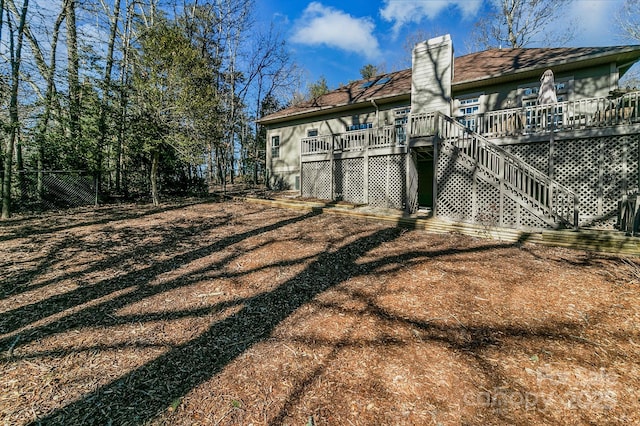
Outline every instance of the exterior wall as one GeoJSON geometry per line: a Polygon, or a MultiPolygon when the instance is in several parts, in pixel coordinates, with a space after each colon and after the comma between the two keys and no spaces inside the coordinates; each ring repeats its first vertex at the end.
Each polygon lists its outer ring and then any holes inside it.
{"type": "MultiPolygon", "coordinates": [[[[569,73],[559,73],[554,75],[556,82],[565,81],[570,81],[567,93],[568,100],[575,100],[598,97],[605,97],[613,90],[617,88],[618,82],[618,73],[612,65],[603,65],[598,67],[592,67],[574,71],[569,73]]],[[[537,77],[526,78],[506,83],[490,85],[459,91],[454,90],[453,97],[456,99],[474,95],[482,94],[480,109],[480,113],[493,110],[513,108],[522,106],[522,92],[520,88],[524,86],[539,87],[539,78],[542,74],[542,70],[537,77]]],[[[454,104],[454,111],[457,111],[458,104],[454,104]]]]}
{"type": "Polygon", "coordinates": [[[373,127],[380,127],[393,124],[396,117],[395,111],[399,109],[406,109],[410,106],[408,97],[384,104],[366,104],[360,107],[297,120],[292,120],[285,123],[269,125],[267,131],[266,163],[269,176],[269,182],[273,187],[287,189],[302,189],[296,187],[296,181],[301,175],[301,139],[307,137],[310,130],[317,130],[318,135],[329,135],[343,133],[347,131],[349,127],[356,123],[372,123],[373,127]],[[280,154],[278,158],[272,158],[271,143],[273,136],[280,136],[280,154]]]}
{"type": "Polygon", "coordinates": [[[300,140],[304,135],[304,128],[299,126],[288,123],[284,125],[270,126],[267,131],[266,152],[266,166],[268,175],[267,178],[270,186],[279,189],[291,189],[295,188],[296,182],[296,176],[299,176],[300,170],[300,140]],[[273,136],[279,136],[280,140],[279,155],[277,158],[273,158],[271,144],[273,136]]]}

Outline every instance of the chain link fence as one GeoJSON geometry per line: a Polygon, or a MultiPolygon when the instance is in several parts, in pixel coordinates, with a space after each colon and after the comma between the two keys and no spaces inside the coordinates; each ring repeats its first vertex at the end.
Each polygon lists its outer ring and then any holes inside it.
{"type": "MultiPolygon", "coordinates": [[[[65,171],[50,170],[46,171],[24,171],[14,172],[12,182],[12,205],[14,211],[29,211],[59,209],[87,206],[97,204],[100,195],[97,188],[95,176],[91,173],[83,171],[65,171]]],[[[0,172],[0,179],[4,174],[0,172]]]]}

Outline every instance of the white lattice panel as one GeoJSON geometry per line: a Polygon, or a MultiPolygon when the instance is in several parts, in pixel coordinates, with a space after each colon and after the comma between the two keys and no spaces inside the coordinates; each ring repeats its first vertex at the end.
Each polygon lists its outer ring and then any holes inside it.
{"type": "Polygon", "coordinates": [[[454,150],[444,149],[441,145],[440,154],[436,168],[437,190],[437,211],[439,216],[445,217],[453,220],[466,221],[473,221],[472,203],[473,201],[473,177],[469,171],[456,156],[454,150]]]}
{"type": "Polygon", "coordinates": [[[364,157],[355,158],[336,160],[334,163],[334,198],[355,203],[365,203],[364,184],[364,157]]]}
{"type": "Polygon", "coordinates": [[[547,174],[549,173],[549,165],[548,161],[549,155],[549,142],[536,142],[538,143],[509,145],[502,146],[502,148],[534,167],[541,172],[547,174]]]}
{"type": "Polygon", "coordinates": [[[628,185],[627,189],[628,193],[635,193],[640,191],[639,182],[640,177],[638,175],[640,167],[639,160],[640,162],[640,135],[627,136],[627,177],[628,185]]]}
{"type": "MultiPolygon", "coordinates": [[[[580,225],[613,227],[617,211],[617,204],[623,194],[638,191],[638,179],[639,135],[627,135],[595,138],[555,141],[554,170],[555,179],[575,192],[580,198],[580,225]]],[[[548,165],[548,143],[510,145],[503,147],[546,174],[548,165]]],[[[532,223],[533,219],[524,222],[532,223]]]]}
{"type": "Polygon", "coordinates": [[[492,226],[500,226],[500,192],[498,188],[477,178],[476,179],[476,192],[475,190],[476,205],[475,222],[485,225],[492,226]]]}
{"type": "Polygon", "coordinates": [[[523,207],[518,205],[519,223],[517,228],[532,229],[538,229],[549,228],[550,225],[523,207]]]}
{"type": "Polygon", "coordinates": [[[368,173],[368,203],[373,206],[380,207],[400,209],[404,208],[406,196],[406,192],[405,188],[406,182],[406,165],[405,155],[386,155],[384,156],[374,156],[369,158],[368,173]]]}
{"type": "Polygon", "coordinates": [[[332,176],[331,169],[331,165],[329,161],[317,161],[315,162],[308,162],[302,163],[301,192],[302,196],[307,197],[311,197],[328,200],[332,200],[331,187],[331,180],[332,176]]]}
{"type": "Polygon", "coordinates": [[[519,205],[515,201],[508,197],[504,197],[503,202],[503,222],[502,226],[508,227],[517,228],[521,227],[519,205]]]}

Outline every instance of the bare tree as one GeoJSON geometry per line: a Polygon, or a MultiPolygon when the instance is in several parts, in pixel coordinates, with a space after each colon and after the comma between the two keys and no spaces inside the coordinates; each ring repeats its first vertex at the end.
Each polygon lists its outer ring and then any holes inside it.
{"type": "Polygon", "coordinates": [[[18,102],[18,96],[20,80],[20,66],[22,58],[22,48],[25,24],[29,0],[24,0],[20,14],[17,29],[14,29],[14,25],[9,13],[7,13],[7,25],[9,29],[9,45],[11,69],[11,87],[9,115],[10,115],[10,122],[9,137],[6,146],[4,164],[4,171],[2,185],[2,207],[1,218],[4,219],[11,217],[11,190],[13,159],[15,145],[19,129],[18,102]]]}
{"type": "Polygon", "coordinates": [[[471,38],[471,45],[466,47],[470,50],[477,50],[500,47],[519,48],[528,46],[532,44],[547,46],[558,44],[564,44],[574,37],[573,26],[566,22],[562,25],[556,25],[559,20],[566,17],[558,11],[566,9],[573,0],[493,0],[493,11],[487,14],[476,22],[471,38]]]}
{"type": "MultiPolygon", "coordinates": [[[[251,89],[254,102],[254,117],[260,117],[263,103],[267,99],[274,98],[282,92],[291,93],[300,82],[300,70],[292,60],[286,47],[285,40],[272,24],[268,32],[258,35],[253,44],[254,48],[250,54],[251,60],[248,69],[244,88],[240,91],[240,97],[244,103],[247,94],[251,89]]],[[[253,181],[256,185],[258,181],[258,169],[257,164],[262,160],[261,152],[264,148],[265,139],[260,137],[259,125],[255,121],[254,138],[244,137],[245,144],[242,151],[246,161],[250,162],[253,166],[253,181]],[[253,147],[246,145],[247,142],[253,143],[253,147]]]]}
{"type": "Polygon", "coordinates": [[[66,0],[65,4],[67,36],[66,40],[67,44],[68,64],[67,74],[68,78],[69,120],[69,132],[72,143],[76,144],[80,137],[80,95],[79,72],[79,63],[78,44],[76,22],[76,0],[66,0]]]}
{"type": "MultiPolygon", "coordinates": [[[[634,43],[640,42],[640,0],[626,0],[620,9],[616,12],[616,20],[621,30],[620,36],[634,43]]],[[[625,85],[629,87],[640,87],[640,71],[637,66],[633,66],[624,76],[621,85],[625,85]]]]}
{"type": "Polygon", "coordinates": [[[640,0],[626,0],[616,15],[617,21],[622,31],[622,36],[640,43],[640,0]]]}
{"type": "MultiPolygon", "coordinates": [[[[44,143],[50,120],[56,88],[54,79],[56,67],[56,54],[60,30],[62,24],[66,13],[66,5],[64,1],[61,10],[55,22],[52,34],[50,58],[49,66],[44,70],[45,81],[46,87],[43,113],[38,122],[36,137],[37,153],[37,168],[38,172],[37,181],[37,191],[38,197],[42,197],[43,185],[44,147],[44,143]]],[[[32,50],[40,52],[40,50],[34,38],[28,37],[32,45],[32,50]]],[[[42,56],[41,52],[35,56],[42,56]]]]}
{"type": "MultiPolygon", "coordinates": [[[[97,170],[96,184],[98,185],[98,192],[101,192],[101,187],[103,163],[103,152],[106,142],[108,133],[107,124],[107,113],[111,90],[111,86],[112,72],[114,60],[114,50],[116,39],[121,2],[121,0],[115,0],[113,6],[113,12],[110,17],[110,26],[109,39],[107,49],[107,55],[105,59],[105,64],[104,75],[102,83],[102,99],[100,105],[100,111],[98,123],[99,140],[96,149],[96,154],[97,162],[96,166],[97,170]]],[[[101,3],[104,9],[108,14],[108,8],[104,1],[101,3]]]]}

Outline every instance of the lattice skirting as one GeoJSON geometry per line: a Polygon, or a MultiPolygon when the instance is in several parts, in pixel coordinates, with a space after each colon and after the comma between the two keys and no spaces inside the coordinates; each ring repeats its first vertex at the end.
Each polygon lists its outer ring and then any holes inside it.
{"type": "MultiPolygon", "coordinates": [[[[549,175],[549,167],[553,165],[555,179],[577,193],[580,199],[580,226],[612,227],[616,219],[618,201],[624,194],[638,191],[639,143],[640,135],[628,135],[585,139],[555,140],[554,155],[550,162],[548,142],[502,146],[507,150],[544,173],[549,175]]],[[[417,207],[417,172],[412,154],[385,155],[310,162],[302,163],[301,190],[303,196],[331,200],[342,200],[376,206],[414,211],[417,207]]],[[[530,208],[499,188],[496,182],[479,173],[473,165],[463,161],[452,151],[441,148],[435,172],[437,183],[436,209],[439,216],[465,222],[528,229],[546,228],[550,226],[536,215],[530,208]]]]}
{"type": "Polygon", "coordinates": [[[457,157],[455,150],[441,147],[439,160],[436,168],[437,190],[436,212],[438,216],[456,221],[496,227],[506,227],[526,229],[538,229],[550,227],[524,206],[509,197],[506,192],[500,191],[499,184],[478,172],[473,165],[457,157]]]}
{"type": "Polygon", "coordinates": [[[333,199],[346,201],[358,204],[366,203],[365,190],[365,170],[364,163],[365,159],[362,157],[355,158],[335,160],[333,164],[334,188],[333,195],[333,199]]]}
{"type": "Polygon", "coordinates": [[[368,204],[377,207],[402,209],[405,207],[406,191],[406,155],[387,155],[383,156],[369,157],[368,190],[368,204]]]}
{"type": "MultiPolygon", "coordinates": [[[[553,161],[554,175],[556,180],[576,192],[580,200],[580,225],[611,228],[615,222],[617,215],[618,202],[624,194],[638,192],[638,168],[640,135],[625,135],[596,138],[563,140],[555,141],[553,161]]],[[[549,174],[549,143],[537,143],[512,145],[503,147],[523,160],[537,168],[544,173],[549,174]]]]}
{"type": "Polygon", "coordinates": [[[301,176],[301,195],[304,197],[312,197],[322,199],[332,199],[332,173],[330,161],[316,161],[314,162],[310,162],[302,163],[301,176]]]}
{"type": "Polygon", "coordinates": [[[301,196],[330,200],[341,200],[359,204],[367,204],[377,207],[403,209],[414,204],[417,206],[417,190],[410,189],[417,185],[417,174],[413,165],[410,170],[410,182],[414,182],[413,186],[407,184],[407,154],[395,154],[344,159],[337,159],[332,162],[328,160],[302,163],[301,182],[301,196]],[[407,197],[408,189],[412,191],[412,197],[407,197]]]}

